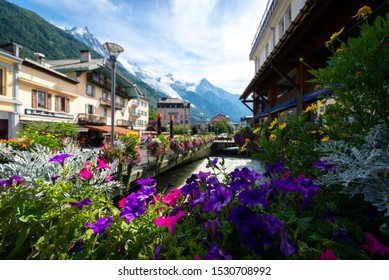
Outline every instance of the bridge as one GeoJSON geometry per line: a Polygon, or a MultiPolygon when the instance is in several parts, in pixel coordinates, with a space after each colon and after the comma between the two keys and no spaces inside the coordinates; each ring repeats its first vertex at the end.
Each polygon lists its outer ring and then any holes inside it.
{"type": "Polygon", "coordinates": [[[216,138],[212,145],[212,150],[213,152],[225,149],[227,148],[236,147],[238,148],[239,147],[237,143],[236,143],[230,138],[216,138]]]}

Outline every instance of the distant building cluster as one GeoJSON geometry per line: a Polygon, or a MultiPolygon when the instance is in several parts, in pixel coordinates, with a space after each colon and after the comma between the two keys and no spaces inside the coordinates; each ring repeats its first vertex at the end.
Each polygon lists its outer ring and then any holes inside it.
{"type": "Polygon", "coordinates": [[[116,74],[115,101],[114,108],[112,108],[112,96],[111,92],[112,74],[110,63],[104,58],[92,59],[90,50],[81,50],[79,59],[46,60],[44,54],[36,53],[36,60],[18,58],[20,45],[12,43],[0,46],[0,139],[6,139],[16,137],[16,132],[20,130],[25,123],[34,121],[55,122],[73,122],[78,123],[80,142],[86,145],[99,144],[103,137],[111,133],[111,114],[114,109],[114,129],[116,136],[134,130],[141,134],[146,128],[149,120],[148,112],[149,106],[147,97],[141,92],[137,86],[129,81],[118,73],[116,74]]]}

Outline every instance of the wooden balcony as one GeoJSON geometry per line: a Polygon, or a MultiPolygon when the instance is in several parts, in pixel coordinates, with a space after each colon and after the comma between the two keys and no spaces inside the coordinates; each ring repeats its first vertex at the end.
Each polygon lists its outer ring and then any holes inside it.
{"type": "MultiPolygon", "coordinates": [[[[99,75],[95,73],[90,73],[92,72],[88,73],[87,74],[87,80],[88,82],[96,85],[101,88],[111,91],[111,81],[107,80],[103,78],[99,75]]],[[[128,96],[127,91],[123,88],[117,85],[115,90],[116,94],[118,94],[123,97],[127,97],[128,96]]]]}
{"type": "Polygon", "coordinates": [[[97,125],[106,125],[107,123],[107,118],[99,115],[95,115],[91,114],[80,113],[77,117],[78,121],[78,124],[82,124],[97,125]]]}
{"type": "Polygon", "coordinates": [[[123,119],[120,119],[116,120],[116,126],[123,127],[131,127],[132,122],[128,120],[123,119]]]}

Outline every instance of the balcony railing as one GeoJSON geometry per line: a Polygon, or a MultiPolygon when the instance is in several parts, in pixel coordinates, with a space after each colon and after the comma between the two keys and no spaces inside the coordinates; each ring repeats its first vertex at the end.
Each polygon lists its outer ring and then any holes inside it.
{"type": "MultiPolygon", "coordinates": [[[[111,91],[111,81],[109,81],[99,76],[98,74],[94,73],[87,73],[87,81],[109,91],[111,91]]],[[[119,86],[116,86],[116,90],[115,88],[116,93],[126,97],[128,96],[126,90],[119,86]]]]}
{"type": "Polygon", "coordinates": [[[80,124],[99,125],[106,125],[107,123],[107,118],[99,115],[90,114],[80,113],[77,117],[79,125],[80,124]]]}
{"type": "MultiPolygon", "coordinates": [[[[100,98],[100,104],[104,106],[111,107],[111,100],[107,98],[100,98]]],[[[120,110],[124,108],[124,107],[125,106],[120,103],[115,102],[115,109],[116,109],[120,110]]]]}
{"type": "Polygon", "coordinates": [[[139,104],[138,100],[133,100],[131,103],[131,107],[135,107],[135,108],[139,106],[139,104]]]}
{"type": "Polygon", "coordinates": [[[120,127],[131,127],[132,122],[128,120],[123,119],[119,119],[116,121],[116,125],[120,127]]]}
{"type": "Polygon", "coordinates": [[[130,112],[129,114],[129,118],[132,119],[137,119],[141,117],[139,114],[133,113],[130,112]]]}

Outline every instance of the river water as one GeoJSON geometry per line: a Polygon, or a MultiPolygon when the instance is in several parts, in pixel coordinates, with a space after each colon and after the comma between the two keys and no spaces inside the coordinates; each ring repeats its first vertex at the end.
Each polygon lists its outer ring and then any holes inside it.
{"type": "MultiPolygon", "coordinates": [[[[180,167],[169,170],[155,177],[157,181],[157,187],[158,191],[162,191],[167,187],[169,183],[173,184],[173,188],[177,188],[185,185],[186,179],[192,175],[192,174],[196,174],[200,171],[207,172],[212,170],[206,167],[208,160],[207,158],[204,159],[198,160],[180,167]]],[[[250,169],[254,169],[263,172],[263,168],[258,160],[254,160],[250,158],[241,156],[231,155],[231,153],[225,153],[229,155],[224,155],[225,166],[227,173],[231,172],[236,168],[240,169],[244,167],[248,167],[250,169]]],[[[209,156],[212,161],[216,156],[219,160],[219,164],[222,160],[222,155],[217,155],[213,156],[209,156]]]]}

